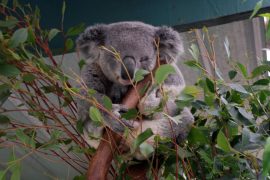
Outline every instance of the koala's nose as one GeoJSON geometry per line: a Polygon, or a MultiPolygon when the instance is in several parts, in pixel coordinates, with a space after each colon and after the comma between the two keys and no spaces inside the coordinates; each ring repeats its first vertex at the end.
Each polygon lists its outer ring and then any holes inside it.
{"type": "Polygon", "coordinates": [[[135,58],[131,56],[127,56],[123,58],[123,62],[121,72],[122,79],[129,80],[129,76],[132,79],[133,78],[136,66],[135,58]]]}

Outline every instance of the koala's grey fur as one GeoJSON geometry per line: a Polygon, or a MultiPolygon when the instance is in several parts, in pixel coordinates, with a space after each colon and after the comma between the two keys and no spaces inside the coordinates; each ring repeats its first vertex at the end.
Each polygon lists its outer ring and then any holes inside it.
{"type": "MultiPolygon", "coordinates": [[[[170,120],[164,117],[162,113],[157,113],[152,116],[154,119],[148,118],[143,121],[141,125],[142,129],[152,128],[153,132],[162,136],[173,138],[175,133],[177,138],[181,140],[185,139],[193,122],[193,116],[186,107],[182,112],[179,112],[174,102],[175,99],[183,89],[185,85],[183,77],[180,71],[174,63],[179,57],[183,50],[181,39],[178,33],[169,27],[156,27],[139,22],[120,22],[106,25],[102,24],[89,27],[81,34],[77,40],[77,48],[86,60],[86,64],[82,70],[82,77],[87,87],[94,89],[98,92],[94,96],[98,102],[102,103],[102,97],[106,95],[111,98],[113,104],[113,111],[116,116],[120,118],[119,111],[123,108],[120,103],[131,85],[127,78],[127,74],[120,62],[116,60],[114,56],[109,52],[100,47],[104,46],[109,49],[113,48],[119,52],[124,64],[127,68],[128,72],[132,78],[137,69],[144,69],[150,71],[155,67],[158,51],[161,60],[165,60],[170,63],[175,67],[177,73],[169,75],[162,88],[169,93],[169,99],[167,103],[168,111],[168,115],[177,117],[180,121],[179,123],[170,120]],[[155,42],[159,42],[158,50],[155,42]]],[[[78,100],[78,116],[85,124],[85,128],[86,132],[99,137],[101,136],[103,128],[95,125],[89,117],[89,110],[90,104],[84,100],[78,100]]],[[[137,107],[143,115],[148,115],[145,109],[151,107],[157,107],[161,101],[161,97],[157,96],[158,88],[150,90],[137,107]]],[[[109,127],[114,131],[121,133],[125,130],[125,126],[134,128],[134,121],[121,120],[121,122],[117,121],[106,113],[103,113],[105,125],[109,127]]],[[[82,91],[83,96],[88,94],[84,91],[82,91]]]]}

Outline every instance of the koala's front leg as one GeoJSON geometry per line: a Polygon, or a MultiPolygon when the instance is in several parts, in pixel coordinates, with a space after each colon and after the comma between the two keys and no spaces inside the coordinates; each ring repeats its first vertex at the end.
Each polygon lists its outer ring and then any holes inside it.
{"type": "MultiPolygon", "coordinates": [[[[178,143],[181,142],[186,139],[189,132],[194,122],[194,118],[189,109],[188,108],[184,108],[179,115],[171,117],[170,118],[164,115],[158,119],[153,119],[149,120],[145,119],[142,122],[141,120],[138,126],[137,124],[134,131],[133,129],[134,135],[138,135],[142,132],[149,128],[151,129],[154,135],[160,135],[161,137],[172,138],[176,138],[178,143]]],[[[147,143],[154,144],[154,137],[147,139],[147,143]]],[[[129,142],[133,142],[131,141],[129,140],[129,142]]]]}

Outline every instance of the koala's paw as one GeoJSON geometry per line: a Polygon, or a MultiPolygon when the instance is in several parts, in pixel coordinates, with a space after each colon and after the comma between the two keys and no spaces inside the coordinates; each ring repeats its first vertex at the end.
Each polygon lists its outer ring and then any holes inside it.
{"type": "Polygon", "coordinates": [[[123,133],[126,127],[130,129],[134,128],[132,120],[126,120],[122,118],[121,119],[121,114],[126,112],[129,110],[124,105],[120,104],[113,104],[112,109],[113,117],[112,115],[108,115],[108,117],[103,121],[105,121],[105,125],[112,129],[114,132],[119,133],[123,133]]]}

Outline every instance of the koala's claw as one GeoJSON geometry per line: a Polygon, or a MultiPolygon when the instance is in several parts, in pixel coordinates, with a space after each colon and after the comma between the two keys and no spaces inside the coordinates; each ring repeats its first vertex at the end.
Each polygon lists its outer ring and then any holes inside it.
{"type": "Polygon", "coordinates": [[[125,105],[121,104],[113,104],[112,106],[112,110],[113,112],[124,113],[128,111],[128,109],[125,105]]]}
{"type": "Polygon", "coordinates": [[[112,118],[107,118],[107,121],[105,117],[106,124],[109,128],[110,127],[113,131],[121,133],[124,132],[125,128],[126,127],[130,129],[133,129],[133,122],[129,120],[124,120],[126,119],[121,118],[121,113],[124,113],[128,111],[128,108],[121,104],[113,104],[112,107],[112,112],[117,118],[118,119],[112,118]]]}

